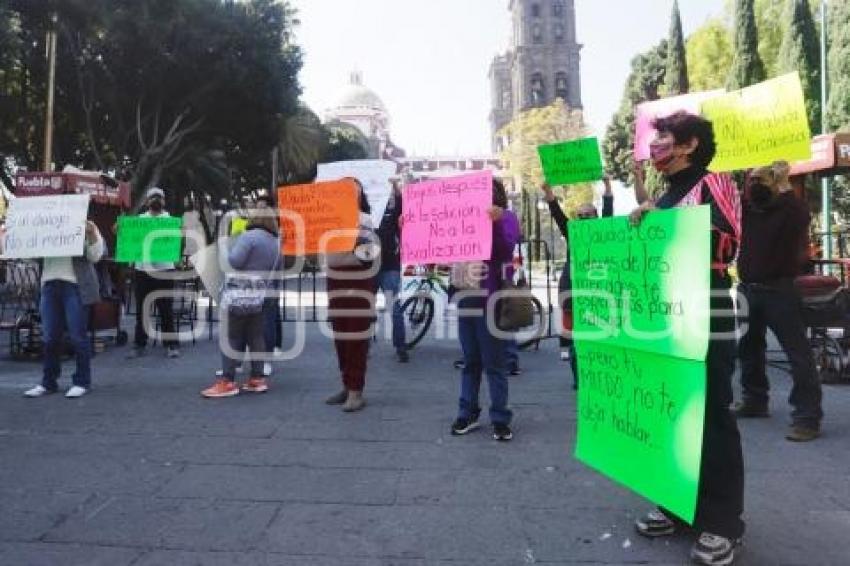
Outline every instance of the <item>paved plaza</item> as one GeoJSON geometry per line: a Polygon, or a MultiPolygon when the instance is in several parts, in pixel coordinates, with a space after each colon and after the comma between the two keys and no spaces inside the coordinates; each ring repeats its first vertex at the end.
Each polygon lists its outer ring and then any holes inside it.
{"type": "MultiPolygon", "coordinates": [[[[378,343],[371,354],[367,391],[369,406],[362,414],[346,415],[322,402],[339,387],[331,342],[310,325],[304,355],[279,367],[270,394],[213,401],[198,396],[219,365],[216,344],[203,339],[176,361],[166,360],[159,349],[140,361],[126,362],[123,349],[111,349],[96,357],[93,394],[73,402],[58,395],[34,401],[21,398],[23,387],[38,380],[38,365],[0,361],[0,564],[81,566],[276,565],[309,566],[595,564],[686,564],[690,537],[651,542],[635,537],[631,522],[651,505],[574,460],[575,403],[567,365],[558,361],[555,342],[521,356],[525,374],[511,380],[516,438],[511,444],[496,444],[486,430],[458,439],[447,434],[455,411],[458,375],[451,365],[459,352],[455,341],[427,341],[415,350],[410,366],[395,363],[389,344],[378,343]]],[[[808,445],[792,445],[786,441],[788,374],[774,369],[773,419],[742,423],[747,469],[747,535],[740,565],[844,565],[850,560],[850,386],[826,387],[824,438],[808,445]]]]}

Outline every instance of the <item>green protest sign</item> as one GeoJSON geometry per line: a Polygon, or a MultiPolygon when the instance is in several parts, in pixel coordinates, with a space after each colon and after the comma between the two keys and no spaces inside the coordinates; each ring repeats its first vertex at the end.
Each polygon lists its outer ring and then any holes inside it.
{"type": "Polygon", "coordinates": [[[569,222],[569,232],[575,334],[612,345],[695,360],[704,360],[708,344],[710,270],[710,207],[704,206],[653,212],[647,215],[639,227],[633,227],[625,217],[569,222]]]}
{"type": "Polygon", "coordinates": [[[672,512],[685,521],[693,523],[698,496],[704,419],[706,370],[705,363],[578,340],[577,348],[580,377],[578,425],[576,456],[579,460],[672,512]]]}
{"type": "Polygon", "coordinates": [[[118,235],[116,255],[116,261],[124,263],[170,263],[179,261],[181,256],[182,232],[182,218],[163,216],[159,217],[121,216],[118,220],[118,235]]]}
{"type": "Polygon", "coordinates": [[[806,160],[811,157],[811,136],[804,96],[799,76],[796,72],[702,102],[702,115],[712,122],[717,146],[717,153],[709,169],[716,172],[737,170],[772,164],[776,160],[797,161],[806,160]]]}
{"type": "Polygon", "coordinates": [[[552,186],[568,185],[599,180],[603,178],[603,168],[599,146],[597,138],[593,137],[556,144],[539,146],[538,150],[546,182],[552,186]]]}

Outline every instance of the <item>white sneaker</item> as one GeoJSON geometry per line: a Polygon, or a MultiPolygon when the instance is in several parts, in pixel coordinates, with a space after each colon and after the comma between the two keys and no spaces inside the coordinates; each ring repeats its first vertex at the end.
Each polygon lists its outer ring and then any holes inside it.
{"type": "Polygon", "coordinates": [[[268,362],[264,362],[263,367],[263,375],[267,377],[272,375],[273,371],[272,363],[268,362]]]}
{"type": "Polygon", "coordinates": [[[47,389],[41,385],[38,385],[24,392],[24,396],[28,398],[36,398],[51,394],[56,392],[47,389]]]}
{"type": "Polygon", "coordinates": [[[571,358],[571,354],[569,350],[564,350],[560,352],[560,360],[566,362],[570,360],[571,358]]]}
{"type": "Polygon", "coordinates": [[[77,386],[73,386],[66,392],[65,397],[68,398],[80,398],[88,393],[88,389],[81,387],[77,386]]]}
{"type": "Polygon", "coordinates": [[[167,351],[167,357],[170,359],[175,359],[180,357],[181,353],[179,349],[177,348],[169,348],[167,351]]]}

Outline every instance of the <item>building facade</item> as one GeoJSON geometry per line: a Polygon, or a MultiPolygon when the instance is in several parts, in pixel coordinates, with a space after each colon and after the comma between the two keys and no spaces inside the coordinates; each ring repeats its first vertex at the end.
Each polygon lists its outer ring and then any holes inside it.
{"type": "Polygon", "coordinates": [[[491,112],[490,117],[493,151],[501,151],[502,144],[497,133],[522,111],[551,104],[559,97],[573,109],[582,109],[580,62],[581,45],[577,42],[575,5],[573,0],[510,0],[508,6],[512,19],[512,37],[509,49],[505,54],[497,56],[491,64],[489,74],[491,86],[491,112]]]}

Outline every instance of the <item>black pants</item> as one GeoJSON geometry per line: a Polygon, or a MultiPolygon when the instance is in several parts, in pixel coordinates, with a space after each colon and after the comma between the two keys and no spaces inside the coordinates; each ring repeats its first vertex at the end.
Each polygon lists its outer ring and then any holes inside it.
{"type": "MultiPolygon", "coordinates": [[[[697,530],[734,539],[742,536],[746,527],[742,519],[744,500],[744,468],[741,440],[736,420],[729,409],[733,399],[732,378],[735,367],[735,315],[721,317],[714,315],[711,320],[711,338],[706,359],[707,377],[703,446],[697,509],[694,526],[697,530]],[[719,338],[718,333],[726,333],[727,337],[719,338]]],[[[711,307],[713,311],[721,310],[732,311],[733,302],[730,296],[725,294],[711,299],[711,307]]],[[[717,295],[729,289],[729,280],[714,276],[713,289],[717,295]]]]}
{"type": "MultiPolygon", "coordinates": [[[[148,337],[143,324],[145,314],[143,305],[146,298],[154,291],[173,291],[174,285],[172,280],[153,277],[146,272],[137,270],[135,272],[134,290],[136,301],[136,322],[134,338],[134,345],[138,348],[144,348],[147,344],[148,337]]],[[[161,330],[166,333],[171,333],[175,332],[173,312],[172,299],[168,297],[161,297],[154,302],[161,319],[161,330]]],[[[163,344],[167,347],[177,347],[177,341],[164,339],[163,344]]]]}
{"type": "Polygon", "coordinates": [[[770,286],[754,284],[742,285],[741,289],[749,304],[749,315],[747,319],[747,331],[741,339],[739,348],[742,370],[741,377],[744,401],[757,406],[768,405],[770,387],[767,376],[765,355],[766,345],[766,332],[769,327],[773,331],[790,362],[793,381],[790,402],[793,407],[792,417],[794,424],[818,429],[822,418],[822,389],[811,348],[807,339],[801,311],[801,300],[790,279],[770,286]]]}

